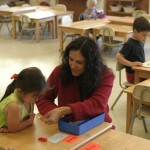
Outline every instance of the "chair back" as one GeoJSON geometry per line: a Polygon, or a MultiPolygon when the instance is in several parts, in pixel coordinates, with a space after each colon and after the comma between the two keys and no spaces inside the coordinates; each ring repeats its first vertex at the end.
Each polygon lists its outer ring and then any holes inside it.
{"type": "Polygon", "coordinates": [[[132,17],[136,18],[142,15],[143,14],[147,14],[147,12],[143,10],[135,10],[134,12],[133,10],[132,17]]]}
{"type": "Polygon", "coordinates": [[[122,79],[122,72],[121,72],[123,68],[124,70],[125,66],[119,62],[117,60],[116,65],[116,71],[119,71],[119,83],[120,87],[124,89],[126,87],[123,86],[122,79]]]}
{"type": "Polygon", "coordinates": [[[31,5],[26,3],[22,5],[20,6],[22,7],[30,7],[31,5]]]}
{"type": "Polygon", "coordinates": [[[62,4],[56,4],[54,7],[54,9],[58,10],[62,10],[67,11],[66,5],[62,4]]]}
{"type": "Polygon", "coordinates": [[[112,46],[113,40],[114,35],[115,37],[115,32],[113,28],[107,27],[102,27],[101,29],[100,27],[99,33],[102,37],[102,43],[103,45],[107,45],[112,46]]]}
{"type": "Polygon", "coordinates": [[[150,86],[140,85],[136,85],[133,91],[133,94],[132,94],[135,99],[139,100],[140,104],[142,104],[144,102],[149,102],[150,104],[150,86]]]}
{"type": "Polygon", "coordinates": [[[21,22],[22,28],[24,28],[28,27],[31,22],[31,18],[29,18],[29,17],[25,15],[21,15],[19,19],[21,22]]]}
{"type": "Polygon", "coordinates": [[[71,16],[67,15],[65,16],[63,16],[61,20],[61,24],[68,24],[73,22],[71,16]]]}
{"type": "Polygon", "coordinates": [[[150,14],[142,14],[141,16],[145,17],[147,20],[150,20],[150,14]]]}
{"type": "Polygon", "coordinates": [[[116,71],[120,71],[125,68],[125,66],[119,62],[117,60],[116,65],[116,71]]]}
{"type": "Polygon", "coordinates": [[[104,35],[102,36],[114,37],[115,36],[115,32],[113,28],[107,27],[102,27],[99,32],[99,34],[104,35]]]}
{"type": "Polygon", "coordinates": [[[4,5],[0,5],[0,9],[5,9],[10,7],[6,4],[4,5]]]}

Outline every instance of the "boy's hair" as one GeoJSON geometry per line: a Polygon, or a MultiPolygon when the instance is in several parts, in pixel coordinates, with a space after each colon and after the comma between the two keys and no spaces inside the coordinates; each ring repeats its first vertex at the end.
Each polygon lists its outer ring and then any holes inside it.
{"type": "Polygon", "coordinates": [[[2,98],[1,101],[12,93],[13,93],[15,88],[19,88],[25,93],[35,92],[39,92],[43,90],[44,89],[46,84],[45,82],[45,78],[40,70],[41,69],[39,69],[35,67],[28,67],[30,68],[23,69],[14,79],[11,84],[9,84],[5,92],[5,93],[2,98]]]}
{"type": "Polygon", "coordinates": [[[133,23],[133,30],[137,30],[138,32],[149,31],[150,31],[150,23],[149,22],[145,17],[141,16],[136,18],[135,19],[133,23]]]}

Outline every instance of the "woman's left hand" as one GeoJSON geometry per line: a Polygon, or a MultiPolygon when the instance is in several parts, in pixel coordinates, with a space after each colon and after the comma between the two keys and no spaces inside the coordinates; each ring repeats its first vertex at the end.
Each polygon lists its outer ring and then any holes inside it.
{"type": "Polygon", "coordinates": [[[72,112],[70,107],[60,107],[56,108],[50,111],[45,115],[42,117],[41,116],[41,120],[45,122],[47,124],[58,123],[59,119],[63,116],[69,114],[73,113],[72,112]]]}

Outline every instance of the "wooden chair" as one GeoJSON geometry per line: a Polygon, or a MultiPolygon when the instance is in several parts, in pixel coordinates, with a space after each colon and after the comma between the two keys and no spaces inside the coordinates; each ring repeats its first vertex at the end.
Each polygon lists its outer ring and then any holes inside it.
{"type": "MultiPolygon", "coordinates": [[[[53,9],[58,10],[68,11],[67,10],[67,9],[66,5],[62,4],[56,4],[53,8],[53,9]]],[[[44,27],[43,32],[44,34],[46,29],[49,25],[49,24],[47,21],[44,27]]],[[[61,18],[58,22],[58,24],[61,24],[61,18]]]]}
{"type": "MultiPolygon", "coordinates": [[[[73,22],[72,18],[68,15],[64,16],[63,15],[61,22],[61,24],[68,24],[73,22]]],[[[72,39],[72,40],[81,35],[77,34],[71,33],[65,33],[64,37],[65,35],[63,42],[65,42],[65,40],[69,37],[73,38],[72,39]]]]}
{"type": "Polygon", "coordinates": [[[134,86],[136,87],[134,88],[132,96],[133,96],[133,101],[137,102],[138,104],[138,108],[135,114],[133,115],[131,123],[129,130],[129,133],[132,134],[132,130],[134,122],[136,117],[139,119],[143,121],[143,125],[144,125],[145,132],[148,132],[146,125],[145,118],[150,118],[150,87],[148,86],[140,85],[136,85],[138,86],[134,86]]]}
{"type": "Polygon", "coordinates": [[[150,14],[142,14],[141,16],[145,17],[147,20],[150,20],[150,14]]]}
{"type": "Polygon", "coordinates": [[[54,9],[58,10],[62,10],[67,11],[67,9],[66,5],[62,4],[56,4],[54,7],[54,9]]]}
{"type": "Polygon", "coordinates": [[[114,40],[115,34],[115,32],[113,28],[109,27],[102,27],[99,32],[100,36],[101,34],[102,40],[102,47],[103,49],[106,45],[109,49],[111,54],[111,50],[112,51],[114,47],[118,47],[124,44],[123,43],[122,41],[114,40]]]}
{"type": "Polygon", "coordinates": [[[132,17],[136,18],[142,15],[143,14],[147,14],[147,12],[143,10],[135,10],[134,12],[133,10],[132,17]]]}
{"type": "Polygon", "coordinates": [[[31,7],[31,5],[26,3],[22,5],[20,6],[22,7],[31,7]]]}
{"type": "MultiPolygon", "coordinates": [[[[11,24],[12,18],[11,16],[0,16],[0,23],[1,21],[0,30],[1,30],[3,25],[6,24],[8,30],[11,36],[12,29],[10,29],[9,24],[10,22],[11,24]]],[[[0,9],[6,9],[10,7],[7,5],[2,5],[1,4],[0,9]]]]}
{"type": "MultiPolygon", "coordinates": [[[[24,15],[20,15],[19,21],[20,19],[21,23],[21,29],[22,27],[19,39],[20,40],[23,33],[24,32],[30,32],[32,37],[32,42],[34,40],[36,32],[36,28],[35,24],[32,24],[31,20],[28,16],[24,15]]],[[[39,28],[41,34],[43,35],[41,29],[42,31],[41,25],[39,28]]]]}
{"type": "Polygon", "coordinates": [[[111,107],[111,109],[112,111],[114,107],[118,101],[122,94],[124,89],[133,85],[133,84],[130,83],[126,81],[127,82],[123,82],[122,79],[122,70],[126,67],[117,61],[116,64],[116,71],[120,72],[119,73],[119,84],[122,89],[121,91],[115,100],[111,107]]]}

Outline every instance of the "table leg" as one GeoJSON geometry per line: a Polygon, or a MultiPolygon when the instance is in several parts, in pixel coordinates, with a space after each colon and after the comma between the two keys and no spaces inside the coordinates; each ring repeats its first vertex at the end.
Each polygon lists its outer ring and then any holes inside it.
{"type": "Polygon", "coordinates": [[[139,72],[136,70],[135,69],[134,78],[134,83],[136,84],[140,82],[139,72]]]}
{"type": "Polygon", "coordinates": [[[93,38],[96,42],[96,39],[97,31],[93,30],[93,38]]]}
{"type": "Polygon", "coordinates": [[[127,94],[127,105],[126,118],[126,133],[128,133],[130,126],[133,112],[133,107],[132,98],[132,94],[127,94]]]}
{"type": "Polygon", "coordinates": [[[55,23],[55,37],[58,38],[58,24],[59,18],[60,17],[56,16],[55,23]]]}
{"type": "Polygon", "coordinates": [[[59,50],[62,54],[63,50],[63,32],[60,27],[60,46],[59,50]]]}
{"type": "Polygon", "coordinates": [[[39,26],[39,21],[37,19],[36,24],[36,42],[39,42],[40,41],[40,37],[39,26]]]}
{"type": "Polygon", "coordinates": [[[55,20],[52,20],[52,31],[51,29],[52,33],[52,38],[54,39],[56,37],[55,24],[55,20]]]}
{"type": "Polygon", "coordinates": [[[16,39],[16,21],[14,17],[12,17],[12,26],[13,38],[16,39]]]}
{"type": "Polygon", "coordinates": [[[126,34],[124,34],[124,43],[127,42],[128,39],[128,35],[126,34]]]}

